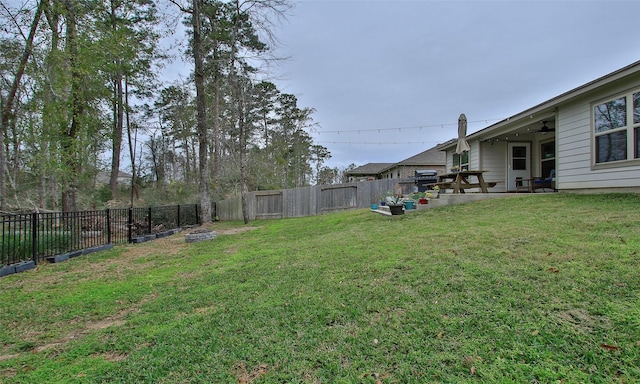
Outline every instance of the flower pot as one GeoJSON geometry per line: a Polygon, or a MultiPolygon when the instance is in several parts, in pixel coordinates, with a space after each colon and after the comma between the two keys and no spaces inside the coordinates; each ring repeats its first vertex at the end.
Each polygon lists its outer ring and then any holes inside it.
{"type": "Polygon", "coordinates": [[[422,198],[418,200],[419,204],[428,204],[428,200],[426,198],[422,198]]]}
{"type": "Polygon", "coordinates": [[[405,201],[403,204],[407,210],[411,210],[415,209],[414,205],[414,201],[405,201]]]}
{"type": "Polygon", "coordinates": [[[371,210],[377,210],[378,208],[378,204],[372,203],[371,206],[371,210]]]}
{"type": "Polygon", "coordinates": [[[400,215],[404,214],[404,210],[402,205],[389,205],[389,208],[392,215],[400,215]]]}

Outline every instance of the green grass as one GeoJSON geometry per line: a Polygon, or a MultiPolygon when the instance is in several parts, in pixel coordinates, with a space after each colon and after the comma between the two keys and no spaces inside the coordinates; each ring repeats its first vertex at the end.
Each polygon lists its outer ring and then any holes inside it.
{"type": "Polygon", "coordinates": [[[631,383],[640,381],[640,196],[633,194],[591,195],[544,194],[492,200],[415,212],[391,218],[362,210],[305,218],[253,222],[257,229],[240,233],[226,232],[243,228],[242,223],[217,223],[218,237],[210,242],[185,244],[182,234],[144,244],[124,246],[0,279],[0,381],[8,383],[93,382],[126,383],[353,383],[494,382],[543,383],[554,382],[631,383]]]}

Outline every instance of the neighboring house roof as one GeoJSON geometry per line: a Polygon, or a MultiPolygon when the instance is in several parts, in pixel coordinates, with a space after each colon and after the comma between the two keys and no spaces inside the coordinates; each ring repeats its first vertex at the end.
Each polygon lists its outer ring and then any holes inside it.
{"type": "Polygon", "coordinates": [[[439,147],[434,147],[396,163],[370,163],[356,168],[348,172],[349,175],[378,175],[391,169],[403,166],[436,166],[440,165],[444,166],[446,163],[446,154],[441,151],[439,147]]]}
{"type": "MultiPolygon", "coordinates": [[[[497,131],[515,121],[527,118],[535,114],[547,112],[552,113],[557,106],[594,90],[598,88],[614,82],[622,78],[636,73],[640,73],[640,60],[629,65],[559,95],[519,113],[496,123],[467,136],[467,140],[476,138],[492,132],[497,131]]],[[[457,140],[453,139],[437,146],[439,150],[444,150],[456,145],[457,140]]]]}
{"type": "Polygon", "coordinates": [[[376,175],[393,165],[395,163],[369,163],[362,166],[356,168],[348,172],[348,174],[353,175],[376,175]]]}
{"type": "MultiPolygon", "coordinates": [[[[110,173],[105,172],[103,171],[99,171],[96,176],[96,182],[99,184],[109,184],[110,182],[110,173]]],[[[132,175],[124,172],[123,171],[119,171],[118,177],[118,181],[122,183],[130,184],[130,181],[132,177],[132,175]]]]}
{"type": "Polygon", "coordinates": [[[389,167],[390,168],[398,166],[407,166],[438,165],[446,165],[446,154],[437,147],[434,147],[429,149],[418,154],[396,163],[389,167]]]}
{"type": "Polygon", "coordinates": [[[447,157],[446,153],[442,152],[439,147],[434,147],[426,150],[408,158],[396,163],[391,164],[379,172],[384,172],[389,170],[393,168],[405,166],[432,166],[445,165],[447,162],[447,157]]]}

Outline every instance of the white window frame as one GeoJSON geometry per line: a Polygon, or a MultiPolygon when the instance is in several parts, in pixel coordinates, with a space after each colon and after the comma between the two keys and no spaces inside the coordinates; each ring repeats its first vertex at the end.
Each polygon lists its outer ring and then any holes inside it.
{"type": "MultiPolygon", "coordinates": [[[[636,148],[636,137],[635,133],[636,129],[640,129],[640,116],[637,123],[634,120],[634,95],[640,96],[640,89],[634,89],[599,101],[592,103],[591,108],[591,126],[592,164],[593,168],[605,168],[634,165],[640,164],[640,148],[636,148]],[[626,121],[626,125],[612,129],[600,132],[596,132],[596,107],[621,98],[625,98],[626,108],[625,107],[626,121]],[[598,158],[597,138],[617,132],[626,132],[626,159],[616,160],[605,162],[597,162],[598,158]]],[[[640,98],[638,101],[638,107],[640,110],[640,98]]]]}
{"type": "Polygon", "coordinates": [[[452,158],[452,166],[458,166],[460,170],[469,170],[470,155],[470,151],[464,151],[463,153],[458,155],[454,152],[453,151],[452,158]],[[466,162],[462,162],[465,155],[466,153],[466,162]],[[458,162],[456,165],[456,155],[458,158],[458,162]]]}

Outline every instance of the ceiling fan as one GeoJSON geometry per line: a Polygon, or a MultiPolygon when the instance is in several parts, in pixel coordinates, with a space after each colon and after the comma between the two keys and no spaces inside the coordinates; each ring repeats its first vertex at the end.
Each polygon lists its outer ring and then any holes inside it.
{"type": "Polygon", "coordinates": [[[544,134],[555,131],[555,128],[550,128],[546,125],[546,121],[542,121],[543,125],[539,131],[537,131],[543,134],[544,134]]]}

